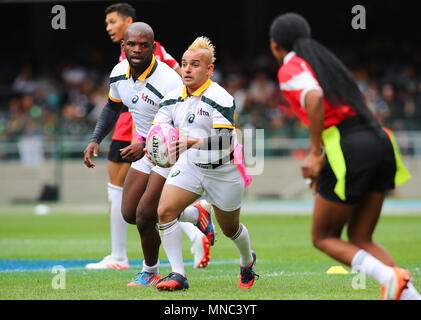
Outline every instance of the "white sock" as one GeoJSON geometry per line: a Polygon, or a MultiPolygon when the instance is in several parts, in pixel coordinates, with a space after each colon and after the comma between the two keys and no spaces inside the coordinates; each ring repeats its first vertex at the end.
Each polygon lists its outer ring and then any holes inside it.
{"type": "Polygon", "coordinates": [[[112,184],[108,182],[108,197],[111,204],[110,209],[110,225],[111,237],[112,249],[111,254],[114,258],[119,259],[127,259],[126,246],[126,241],[128,224],[124,219],[121,210],[122,198],[122,194],[123,188],[112,184]]]}
{"type": "Polygon", "coordinates": [[[155,274],[159,273],[159,259],[156,265],[152,266],[148,266],[146,265],[144,259],[143,261],[143,267],[142,271],[145,271],[151,273],[155,273],[155,274]]]}
{"type": "Polygon", "coordinates": [[[188,206],[181,214],[179,218],[179,221],[182,222],[189,222],[195,225],[196,224],[198,223],[199,215],[199,209],[191,205],[192,206],[188,206]]]}
{"type": "Polygon", "coordinates": [[[188,207],[187,207],[181,214],[179,218],[180,224],[180,226],[184,232],[189,238],[192,243],[196,238],[196,237],[200,237],[200,239],[203,235],[203,233],[194,225],[198,223],[199,215],[199,209],[192,205],[188,207]]]}
{"type": "Polygon", "coordinates": [[[238,230],[235,235],[231,238],[236,246],[240,254],[240,265],[243,266],[248,266],[253,260],[250,247],[250,240],[247,228],[242,224],[240,224],[240,226],[238,230]]]}
{"type": "Polygon", "coordinates": [[[392,267],[386,265],[366,251],[361,248],[355,255],[352,260],[351,265],[353,267],[357,267],[363,272],[376,280],[381,284],[385,284],[387,280],[394,276],[394,271],[392,267]]]}
{"type": "Polygon", "coordinates": [[[195,226],[191,223],[187,222],[179,222],[180,227],[185,234],[187,235],[191,242],[192,242],[197,238],[195,237],[199,237],[201,238],[204,234],[195,226]]]}
{"type": "Polygon", "coordinates": [[[159,224],[159,227],[162,244],[167,256],[173,271],[182,274],[184,277],[184,266],[182,252],[182,235],[178,220],[177,219],[165,224],[159,224]]]}
{"type": "Polygon", "coordinates": [[[403,290],[401,295],[400,300],[421,300],[421,296],[411,282],[408,283],[408,288],[403,290]]]}

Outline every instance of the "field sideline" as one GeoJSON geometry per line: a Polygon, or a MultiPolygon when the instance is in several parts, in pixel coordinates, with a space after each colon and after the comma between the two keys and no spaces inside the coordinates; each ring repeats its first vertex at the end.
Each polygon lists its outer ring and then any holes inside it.
{"type": "MultiPolygon", "coordinates": [[[[0,300],[62,299],[79,300],[125,299],[170,300],[304,300],[323,299],[346,300],[350,299],[377,300],[380,296],[379,284],[367,277],[364,289],[354,289],[352,285],[358,274],[330,275],[325,273],[328,268],[339,264],[312,247],[310,237],[311,215],[244,214],[242,221],[249,230],[253,249],[257,254],[256,271],[261,277],[250,290],[241,290],[237,288],[239,269],[237,252],[230,240],[219,234],[217,242],[211,252],[211,264],[204,270],[193,269],[191,262],[193,258],[188,240],[183,237],[183,252],[190,289],[184,292],[162,293],[153,288],[129,288],[125,285],[134,278],[134,273],[140,271],[141,256],[137,231],[130,225],[127,243],[128,257],[133,261],[131,270],[124,271],[88,271],[80,267],[86,262],[101,258],[109,253],[110,244],[108,215],[104,213],[88,213],[78,214],[53,212],[44,216],[35,215],[27,209],[7,212],[0,210],[0,300]],[[55,275],[51,268],[58,264],[66,265],[70,260],[77,264],[65,270],[65,289],[53,289],[55,275]],[[25,267],[41,262],[45,264],[42,270],[27,271],[25,267]],[[11,271],[5,265],[19,266],[20,262],[22,271],[11,271]]],[[[375,240],[388,249],[399,264],[412,272],[414,285],[421,290],[421,235],[420,230],[421,214],[401,214],[382,215],[375,233],[375,240]]],[[[171,271],[162,248],[160,254],[162,275],[166,275],[171,271]]]]}

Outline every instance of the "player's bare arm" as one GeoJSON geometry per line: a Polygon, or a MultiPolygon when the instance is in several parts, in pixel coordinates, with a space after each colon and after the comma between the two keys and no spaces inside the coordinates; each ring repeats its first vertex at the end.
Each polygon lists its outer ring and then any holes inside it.
{"type": "Polygon", "coordinates": [[[305,101],[306,103],[306,108],[309,120],[310,140],[310,150],[309,154],[301,165],[302,174],[304,178],[311,178],[310,188],[314,188],[322,166],[323,155],[321,153],[321,136],[324,124],[324,113],[323,94],[321,90],[312,90],[307,93],[305,101]]]}
{"type": "Polygon", "coordinates": [[[176,158],[178,159],[179,155],[188,149],[192,148],[196,149],[207,150],[223,150],[229,148],[232,142],[232,129],[222,129],[216,129],[216,133],[214,135],[207,138],[196,138],[188,137],[179,132],[179,139],[171,144],[172,145],[171,152],[176,154],[176,158]]]}

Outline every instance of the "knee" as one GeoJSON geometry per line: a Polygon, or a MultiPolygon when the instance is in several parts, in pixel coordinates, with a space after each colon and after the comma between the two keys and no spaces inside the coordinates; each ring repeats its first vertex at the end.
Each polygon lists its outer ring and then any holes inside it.
{"type": "Polygon", "coordinates": [[[136,217],[133,215],[129,214],[126,212],[122,210],[122,214],[123,218],[127,223],[132,224],[136,224],[136,217]]]}
{"type": "Polygon", "coordinates": [[[324,251],[328,237],[324,235],[314,234],[312,234],[312,243],[315,248],[321,251],[324,251]]]}
{"type": "Polygon", "coordinates": [[[134,213],[133,215],[133,210],[129,210],[131,209],[127,206],[123,204],[122,203],[121,211],[123,218],[127,223],[132,224],[136,224],[136,217],[134,213]]]}
{"type": "Polygon", "coordinates": [[[312,236],[312,243],[313,247],[314,247],[318,249],[320,249],[321,244],[321,240],[320,238],[313,235],[312,236]]]}
{"type": "Polygon", "coordinates": [[[155,229],[155,226],[157,222],[157,215],[156,208],[152,208],[148,206],[144,205],[146,206],[139,206],[139,207],[136,211],[136,218],[135,222],[138,230],[140,233],[144,233],[152,229],[155,229]]]}
{"type": "Polygon", "coordinates": [[[347,232],[348,240],[350,243],[355,245],[361,248],[363,248],[371,244],[372,243],[372,239],[370,235],[365,235],[352,230],[348,230],[347,232]]]}
{"type": "Polygon", "coordinates": [[[239,228],[239,226],[221,226],[220,224],[220,227],[223,233],[226,237],[231,238],[236,234],[239,228]]]}
{"type": "Polygon", "coordinates": [[[158,206],[157,213],[158,219],[160,224],[166,223],[170,222],[176,218],[177,218],[177,215],[169,204],[164,202],[160,202],[158,206]]]}

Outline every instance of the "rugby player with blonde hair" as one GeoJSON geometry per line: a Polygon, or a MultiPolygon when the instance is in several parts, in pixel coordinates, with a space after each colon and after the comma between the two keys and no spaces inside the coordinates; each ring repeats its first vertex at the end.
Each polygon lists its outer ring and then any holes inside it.
{"type": "Polygon", "coordinates": [[[171,171],[164,186],[158,207],[159,228],[163,246],[171,265],[172,271],[169,275],[158,282],[157,289],[171,291],[189,288],[185,274],[183,261],[180,222],[190,222],[197,225],[202,231],[213,227],[211,215],[204,212],[188,212],[184,209],[203,195],[211,205],[216,218],[225,236],[231,239],[240,253],[240,269],[239,288],[250,288],[257,276],[255,272],[256,254],[251,249],[248,230],[240,221],[240,209],[246,183],[234,161],[234,151],[238,144],[235,131],[234,120],[235,103],[233,97],[224,89],[210,79],[214,69],[215,49],[208,37],[198,37],[183,54],[181,68],[184,85],[168,93],[161,101],[158,112],[153,122],[173,123],[180,131],[180,139],[174,143],[178,159],[171,171]]]}

